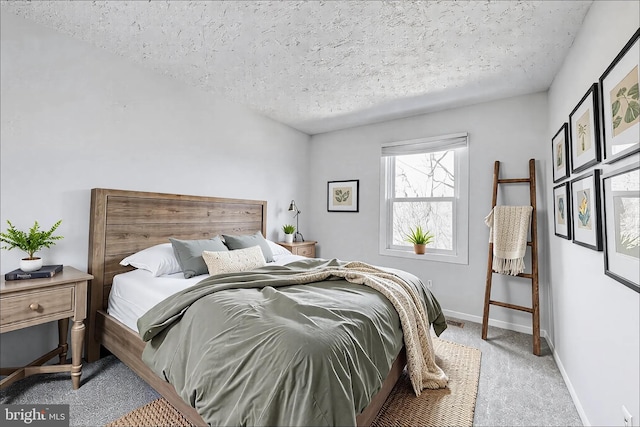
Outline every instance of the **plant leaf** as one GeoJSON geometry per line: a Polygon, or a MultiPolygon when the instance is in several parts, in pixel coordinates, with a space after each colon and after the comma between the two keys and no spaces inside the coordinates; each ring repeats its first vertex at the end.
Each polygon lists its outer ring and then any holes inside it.
{"type": "Polygon", "coordinates": [[[618,127],[620,124],[622,120],[622,118],[620,115],[613,120],[613,127],[614,129],[618,127]]]}
{"type": "Polygon", "coordinates": [[[638,83],[635,83],[629,90],[627,95],[633,99],[638,100],[639,96],[639,88],[638,83]]]}
{"type": "Polygon", "coordinates": [[[49,231],[41,230],[38,222],[36,220],[28,233],[17,229],[8,219],[9,227],[5,233],[0,233],[0,241],[8,245],[1,248],[9,250],[17,247],[28,254],[29,258],[33,258],[35,252],[43,248],[49,248],[56,243],[54,242],[63,238],[62,236],[53,236],[54,231],[57,229],[61,222],[61,219],[53,225],[49,231]]]}
{"type": "Polygon", "coordinates": [[[623,88],[620,88],[616,95],[616,97],[620,97],[624,95],[627,90],[627,88],[625,87],[621,87],[623,88]]]}
{"type": "Polygon", "coordinates": [[[627,109],[625,115],[624,119],[626,123],[632,123],[640,114],[640,104],[636,101],[629,101],[629,104],[627,109]]]}
{"type": "Polygon", "coordinates": [[[612,117],[615,117],[619,111],[620,109],[621,104],[619,100],[616,100],[612,105],[612,117]]]}

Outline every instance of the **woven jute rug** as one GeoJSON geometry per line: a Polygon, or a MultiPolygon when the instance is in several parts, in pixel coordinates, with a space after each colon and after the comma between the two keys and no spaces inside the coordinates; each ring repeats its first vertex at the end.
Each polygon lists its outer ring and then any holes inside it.
{"type": "MultiPolygon", "coordinates": [[[[408,373],[403,373],[372,425],[374,427],[401,426],[472,426],[479,379],[481,352],[477,349],[435,338],[433,340],[437,363],[449,376],[448,388],[436,390],[424,390],[418,398],[414,395],[408,373]]],[[[131,427],[192,426],[185,418],[162,397],[134,410],[113,422],[106,427],[131,427]]]]}
{"type": "Polygon", "coordinates": [[[437,363],[449,377],[447,388],[434,390],[424,389],[420,396],[416,397],[413,391],[409,377],[405,370],[372,425],[376,427],[399,426],[472,426],[473,422],[479,379],[481,354],[480,350],[443,340],[434,338],[433,342],[437,363]]]}

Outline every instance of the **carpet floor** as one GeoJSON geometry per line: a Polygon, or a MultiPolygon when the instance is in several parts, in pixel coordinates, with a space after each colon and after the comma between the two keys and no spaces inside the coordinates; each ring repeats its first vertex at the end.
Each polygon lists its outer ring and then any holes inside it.
{"type": "MultiPolygon", "coordinates": [[[[402,426],[472,426],[479,378],[481,354],[479,350],[469,347],[439,339],[434,339],[434,348],[437,363],[449,376],[447,389],[431,390],[424,390],[419,397],[415,396],[409,377],[406,371],[401,376],[372,426],[373,427],[402,426]]],[[[106,427],[191,426],[191,424],[176,410],[163,399],[157,399],[148,404],[134,410],[110,424],[106,427]]]]}

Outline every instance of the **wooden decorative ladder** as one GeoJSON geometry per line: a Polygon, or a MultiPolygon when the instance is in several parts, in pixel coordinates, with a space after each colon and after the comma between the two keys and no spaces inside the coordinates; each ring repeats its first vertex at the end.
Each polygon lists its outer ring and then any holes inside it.
{"type": "Polygon", "coordinates": [[[494,167],[492,209],[497,205],[498,188],[499,184],[508,184],[529,183],[530,203],[533,209],[530,224],[531,240],[526,243],[531,249],[531,273],[521,273],[516,276],[531,280],[532,290],[532,307],[528,307],[492,300],[491,295],[492,277],[495,272],[493,270],[493,243],[489,243],[488,261],[486,281],[483,322],[482,329],[482,339],[486,341],[487,337],[490,304],[506,308],[527,312],[532,314],[533,331],[533,354],[540,355],[539,301],[538,270],[537,224],[535,165],[535,159],[529,159],[529,178],[500,179],[499,175],[500,161],[495,161],[494,167]]]}

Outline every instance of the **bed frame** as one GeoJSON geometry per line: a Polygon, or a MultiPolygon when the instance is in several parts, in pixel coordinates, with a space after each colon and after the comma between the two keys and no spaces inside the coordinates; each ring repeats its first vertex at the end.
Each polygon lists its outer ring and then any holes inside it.
{"type": "MultiPolygon", "coordinates": [[[[267,202],[254,200],[208,197],[107,189],[92,189],[90,224],[88,272],[94,276],[89,286],[87,329],[85,357],[89,363],[101,357],[102,346],[117,357],[143,379],[195,425],[207,425],[197,412],[178,395],[173,386],[156,375],[141,360],[144,343],[137,333],[106,313],[113,276],[133,269],[118,264],[123,258],[145,248],[168,241],[168,237],[187,239],[206,239],[222,234],[252,234],[259,230],[266,237],[267,202]]],[[[371,424],[393,388],[406,364],[404,348],[398,356],[380,391],[376,394],[367,408],[355,418],[358,426],[367,426],[371,424]]]]}

